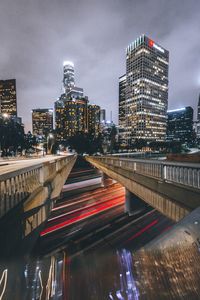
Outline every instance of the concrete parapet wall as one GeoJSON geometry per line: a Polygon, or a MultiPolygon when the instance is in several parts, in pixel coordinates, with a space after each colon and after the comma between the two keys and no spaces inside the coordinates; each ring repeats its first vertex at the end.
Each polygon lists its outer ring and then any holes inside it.
{"type": "Polygon", "coordinates": [[[53,203],[59,196],[63,186],[76,160],[76,155],[71,155],[67,156],[53,157],[42,163],[35,164],[33,159],[33,166],[24,167],[13,172],[8,172],[0,176],[0,220],[1,228],[6,227],[6,235],[3,230],[0,233],[1,242],[5,245],[4,249],[5,255],[8,248],[14,248],[16,243],[21,243],[25,237],[29,237],[32,232],[36,232],[38,227],[45,223],[51,210],[53,203]],[[9,216],[14,216],[18,229],[14,228],[20,233],[12,244],[12,236],[14,231],[13,224],[14,220],[9,216]]]}
{"type": "Polygon", "coordinates": [[[65,156],[53,158],[53,157],[47,161],[35,164],[33,159],[33,163],[26,167],[23,166],[13,171],[9,171],[8,167],[8,172],[0,175],[0,217],[4,216],[7,212],[15,206],[24,201],[28,201],[29,197],[36,191],[42,187],[49,185],[55,185],[50,187],[51,191],[49,191],[52,195],[48,194],[52,198],[57,197],[61,190],[62,184],[66,179],[74,163],[75,159],[74,155],[68,155],[70,156],[65,156]],[[60,183],[54,184],[55,179],[56,180],[57,176],[60,176],[60,183]]]}
{"type": "MultiPolygon", "coordinates": [[[[163,178],[159,178],[159,174],[162,174],[158,161],[158,168],[154,170],[156,176],[142,175],[142,164],[138,173],[136,172],[136,168],[134,168],[134,163],[132,162],[133,167],[132,170],[126,159],[127,169],[118,159],[117,166],[107,159],[107,162],[104,160],[92,157],[85,158],[96,167],[105,173],[112,178],[116,180],[124,186],[130,191],[168,217],[175,221],[178,221],[184,217],[194,209],[199,206],[200,202],[200,191],[199,189],[188,186],[181,185],[177,183],[171,183],[167,181],[163,178]]],[[[147,171],[151,169],[148,167],[147,171]]]]}

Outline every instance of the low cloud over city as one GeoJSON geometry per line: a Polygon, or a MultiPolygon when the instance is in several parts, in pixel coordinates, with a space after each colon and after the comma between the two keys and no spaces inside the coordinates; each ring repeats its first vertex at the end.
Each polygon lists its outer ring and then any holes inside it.
{"type": "Polygon", "coordinates": [[[60,96],[62,87],[62,64],[64,60],[72,60],[75,65],[75,80],[77,85],[83,88],[91,103],[95,103],[106,109],[108,117],[113,111],[113,119],[117,124],[118,108],[118,79],[125,71],[125,48],[140,35],[144,33],[170,52],[169,65],[169,108],[177,108],[190,105],[196,109],[200,88],[200,41],[199,36],[200,2],[196,0],[170,1],[155,0],[149,1],[112,0],[106,1],[86,0],[82,1],[52,0],[2,0],[0,4],[0,23],[1,29],[0,33],[1,43],[0,51],[1,79],[16,78],[17,83],[18,113],[22,117],[27,130],[31,128],[31,112],[33,108],[53,107],[55,100],[60,96]]]}

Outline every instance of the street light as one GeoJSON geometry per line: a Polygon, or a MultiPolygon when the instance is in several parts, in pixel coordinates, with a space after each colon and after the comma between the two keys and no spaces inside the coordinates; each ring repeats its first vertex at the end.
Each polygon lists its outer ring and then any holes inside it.
{"type": "Polygon", "coordinates": [[[4,119],[10,118],[9,117],[9,115],[7,113],[3,113],[2,115],[4,119]]]}

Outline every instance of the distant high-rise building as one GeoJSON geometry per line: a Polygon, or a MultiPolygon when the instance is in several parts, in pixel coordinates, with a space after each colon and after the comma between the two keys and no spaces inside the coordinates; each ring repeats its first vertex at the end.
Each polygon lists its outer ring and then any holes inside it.
{"type": "Polygon", "coordinates": [[[45,136],[53,130],[53,109],[42,109],[38,108],[40,109],[33,109],[32,112],[32,124],[33,134],[39,136],[45,136]]]}
{"type": "Polygon", "coordinates": [[[89,104],[88,107],[88,132],[93,135],[97,137],[100,131],[100,106],[93,104],[89,104]]]}
{"type": "Polygon", "coordinates": [[[17,104],[16,85],[16,80],[14,79],[9,79],[7,80],[0,80],[0,113],[3,114],[9,114],[7,115],[12,116],[16,117],[17,115],[17,104]]]}
{"type": "Polygon", "coordinates": [[[121,145],[124,144],[126,144],[127,141],[126,136],[126,99],[126,74],[120,77],[119,78],[119,141],[121,145]]]}
{"type": "Polygon", "coordinates": [[[200,93],[199,96],[198,102],[197,113],[197,121],[199,121],[200,123],[200,93]]]}
{"type": "Polygon", "coordinates": [[[63,66],[63,85],[66,93],[70,92],[73,87],[75,86],[74,71],[74,63],[69,61],[64,61],[63,66]]]}
{"type": "Polygon", "coordinates": [[[104,109],[100,109],[100,123],[105,123],[106,121],[106,110],[104,109]]]}
{"type": "Polygon", "coordinates": [[[74,63],[69,61],[64,61],[63,66],[63,85],[65,93],[69,98],[78,98],[83,97],[83,89],[75,86],[74,66],[74,63]]]}
{"type": "Polygon", "coordinates": [[[69,99],[64,93],[59,99],[59,100],[55,102],[55,121],[56,125],[57,139],[60,141],[65,141],[70,137],[75,135],[79,132],[86,132],[87,130],[87,105],[88,101],[87,97],[78,99],[79,98],[73,99],[69,99]]]}
{"type": "Polygon", "coordinates": [[[125,139],[126,144],[129,145],[136,139],[144,139],[148,141],[164,141],[166,136],[167,113],[168,101],[168,74],[169,52],[165,49],[143,34],[128,46],[126,51],[126,84],[125,79],[123,75],[120,83],[120,122],[125,122],[123,135],[125,139]],[[124,101],[124,91],[125,93],[125,104],[124,101]]]}
{"type": "Polygon", "coordinates": [[[191,143],[194,137],[193,130],[193,108],[189,106],[182,108],[173,110],[169,110],[167,113],[168,117],[167,122],[167,136],[166,140],[169,141],[178,141],[182,143],[191,143]]]}

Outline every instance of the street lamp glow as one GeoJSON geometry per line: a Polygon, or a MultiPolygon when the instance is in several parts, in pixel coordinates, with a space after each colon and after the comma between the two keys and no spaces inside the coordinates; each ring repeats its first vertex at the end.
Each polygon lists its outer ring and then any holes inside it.
{"type": "Polygon", "coordinates": [[[8,118],[10,116],[6,113],[4,113],[1,115],[5,118],[8,118]]]}

